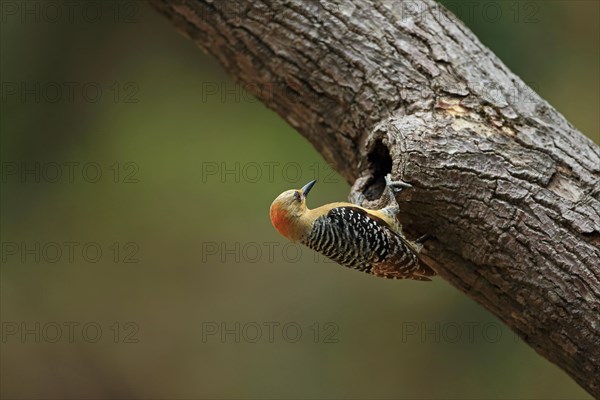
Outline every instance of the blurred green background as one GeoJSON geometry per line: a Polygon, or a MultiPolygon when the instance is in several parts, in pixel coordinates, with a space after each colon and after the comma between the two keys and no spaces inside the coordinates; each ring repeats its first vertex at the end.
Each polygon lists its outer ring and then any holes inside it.
{"type": "MultiPolygon", "coordinates": [[[[282,191],[316,178],[320,181],[311,194],[309,206],[345,199],[350,186],[330,170],[313,148],[285,122],[237,86],[205,55],[144,2],[91,2],[68,6],[63,2],[4,1],[1,19],[1,226],[2,256],[1,279],[1,398],[512,398],[590,398],[564,373],[521,342],[498,320],[440,278],[428,284],[378,279],[334,265],[300,247],[288,245],[271,226],[268,216],[269,203],[282,191]]],[[[468,2],[446,2],[502,60],[584,133],[599,143],[599,3],[594,1],[492,2],[501,15],[468,2]]]]}

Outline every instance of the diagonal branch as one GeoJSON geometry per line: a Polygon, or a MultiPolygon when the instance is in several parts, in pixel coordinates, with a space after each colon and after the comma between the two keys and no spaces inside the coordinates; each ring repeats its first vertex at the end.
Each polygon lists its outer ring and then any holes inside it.
{"type": "Polygon", "coordinates": [[[433,233],[438,239],[429,243],[423,252],[441,276],[493,312],[542,355],[562,368],[593,396],[600,397],[600,191],[600,150],[519,79],[455,17],[431,0],[412,1],[352,0],[149,0],[152,4],[247,88],[304,135],[334,168],[376,205],[380,200],[387,172],[415,186],[401,195],[401,219],[409,234],[433,233]]]}

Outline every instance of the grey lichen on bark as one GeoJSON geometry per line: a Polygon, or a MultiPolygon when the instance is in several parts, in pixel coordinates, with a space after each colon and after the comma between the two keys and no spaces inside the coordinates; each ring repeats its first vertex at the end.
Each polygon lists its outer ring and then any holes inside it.
{"type": "Polygon", "coordinates": [[[440,275],[495,314],[542,355],[562,368],[593,396],[600,398],[600,149],[517,77],[455,17],[432,0],[412,1],[352,0],[149,0],[153,5],[248,89],[306,137],[326,160],[375,206],[381,202],[385,173],[414,185],[398,197],[402,210],[399,217],[409,234],[431,233],[436,237],[422,252],[440,275]]]}

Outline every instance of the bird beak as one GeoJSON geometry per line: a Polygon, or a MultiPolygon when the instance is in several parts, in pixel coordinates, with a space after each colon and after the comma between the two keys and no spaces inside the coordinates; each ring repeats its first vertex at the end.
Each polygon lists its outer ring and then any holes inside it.
{"type": "Polygon", "coordinates": [[[306,198],[306,197],[310,191],[317,181],[315,180],[313,180],[302,187],[301,191],[302,191],[304,197],[306,198]]]}

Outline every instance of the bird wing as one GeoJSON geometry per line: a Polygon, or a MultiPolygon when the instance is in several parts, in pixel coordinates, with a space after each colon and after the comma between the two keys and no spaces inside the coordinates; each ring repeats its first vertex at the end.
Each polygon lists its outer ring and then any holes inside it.
{"type": "Polygon", "coordinates": [[[324,216],[315,222],[315,229],[322,231],[314,237],[323,238],[317,243],[306,244],[344,266],[365,271],[377,276],[389,278],[402,279],[431,280],[427,277],[437,274],[431,268],[419,260],[418,255],[409,241],[393,230],[387,222],[363,208],[352,206],[343,206],[333,208],[324,216]]]}

